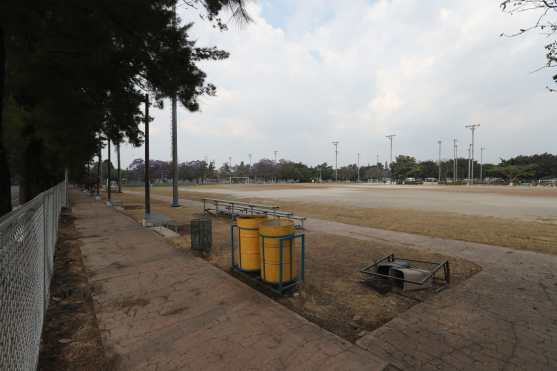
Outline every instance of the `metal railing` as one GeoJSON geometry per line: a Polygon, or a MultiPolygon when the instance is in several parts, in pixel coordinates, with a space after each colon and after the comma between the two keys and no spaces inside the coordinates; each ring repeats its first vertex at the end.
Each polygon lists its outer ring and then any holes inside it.
{"type": "Polygon", "coordinates": [[[48,303],[50,283],[53,273],[55,248],[58,236],[60,210],[67,205],[67,183],[64,181],[44,192],[12,212],[0,218],[0,370],[35,370],[37,366],[42,329],[48,303]]]}

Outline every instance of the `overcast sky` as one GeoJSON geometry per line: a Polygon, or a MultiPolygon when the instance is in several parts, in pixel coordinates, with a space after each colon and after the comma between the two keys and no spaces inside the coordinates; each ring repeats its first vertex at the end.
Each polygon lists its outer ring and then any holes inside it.
{"type": "MultiPolygon", "coordinates": [[[[545,87],[551,83],[551,70],[531,73],[544,64],[544,37],[536,32],[517,38],[499,37],[502,32],[511,33],[532,23],[536,14],[509,15],[501,13],[498,0],[260,0],[250,3],[249,12],[254,22],[240,28],[232,24],[228,32],[219,32],[197,18],[192,32],[199,46],[217,46],[230,52],[228,61],[203,64],[209,80],[217,86],[217,96],[201,98],[201,112],[191,113],[182,108],[178,110],[179,162],[200,159],[216,160],[218,167],[231,156],[233,163],[248,162],[248,154],[253,153],[253,159],[273,158],[273,151],[278,150],[278,157],[313,165],[320,162],[334,163],[333,139],[339,141],[339,165],[355,163],[357,154],[361,152],[361,164],[374,163],[378,155],[382,163],[389,158],[386,135],[394,133],[394,154],[410,154],[421,160],[437,158],[437,141],[442,140],[443,158],[452,157],[452,138],[458,139],[460,156],[466,157],[465,149],[470,142],[470,133],[464,126],[473,122],[481,125],[476,134],[476,158],[482,145],[486,148],[487,161],[493,162],[519,154],[557,151],[557,94],[548,92],[545,87]]],[[[168,103],[164,110],[151,110],[155,119],[151,126],[151,159],[170,160],[170,112],[168,103]]],[[[135,158],[143,158],[143,148],[133,148],[127,144],[122,147],[122,162],[125,167],[135,158]]]]}

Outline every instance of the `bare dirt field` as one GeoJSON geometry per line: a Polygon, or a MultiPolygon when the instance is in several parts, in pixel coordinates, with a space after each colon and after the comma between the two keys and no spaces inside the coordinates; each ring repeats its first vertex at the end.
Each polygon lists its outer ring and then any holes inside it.
{"type": "MultiPolygon", "coordinates": [[[[372,243],[356,239],[317,232],[306,231],[307,244],[306,257],[306,280],[298,295],[281,298],[276,298],[279,302],[319,325],[349,340],[354,341],[394,318],[401,313],[436,294],[431,291],[423,291],[404,295],[394,292],[384,295],[378,293],[363,283],[359,269],[381,257],[392,253],[404,257],[438,261],[448,259],[451,265],[452,281],[449,290],[481,270],[479,266],[463,259],[439,255],[425,249],[421,251],[409,251],[402,247],[387,243],[372,243]]],[[[198,204],[187,204],[179,208],[170,208],[168,200],[162,200],[154,193],[152,203],[152,211],[165,214],[177,220],[180,225],[180,237],[172,240],[177,247],[189,249],[191,245],[188,224],[194,214],[201,211],[198,204]]],[[[226,218],[213,218],[213,255],[206,260],[226,271],[230,270],[230,221],[226,218]]],[[[123,194],[115,196],[124,202],[124,212],[139,222],[143,217],[143,198],[136,194],[123,194]]]]}
{"type": "MultiPolygon", "coordinates": [[[[183,187],[180,194],[182,198],[197,199],[207,197],[277,204],[283,209],[292,211],[303,216],[383,229],[515,248],[553,254],[557,254],[557,189],[497,186],[409,186],[292,184],[294,185],[216,185],[183,187]]],[[[153,193],[169,196],[172,192],[170,187],[153,187],[153,193]]],[[[132,191],[141,191],[141,188],[131,188],[132,191]]]]}

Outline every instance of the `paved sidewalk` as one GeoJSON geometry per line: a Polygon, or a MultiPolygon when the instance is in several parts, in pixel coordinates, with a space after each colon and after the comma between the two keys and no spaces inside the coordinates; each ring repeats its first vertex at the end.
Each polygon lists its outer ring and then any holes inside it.
{"type": "Polygon", "coordinates": [[[76,227],[81,236],[83,258],[93,287],[93,300],[105,348],[114,358],[117,369],[126,370],[383,370],[387,363],[368,352],[322,329],[233,278],[205,261],[171,247],[158,235],[143,228],[126,216],[83,194],[73,193],[73,209],[76,227]]]}
{"type": "Polygon", "coordinates": [[[329,233],[369,241],[371,249],[374,241],[385,241],[414,249],[425,249],[450,256],[455,256],[470,260],[482,266],[482,271],[456,287],[443,292],[432,299],[411,308],[380,328],[358,340],[357,344],[372,351],[398,367],[407,370],[523,370],[528,371],[557,370],[557,256],[460,241],[442,239],[344,224],[324,220],[310,219],[305,224],[308,230],[329,233]]]}

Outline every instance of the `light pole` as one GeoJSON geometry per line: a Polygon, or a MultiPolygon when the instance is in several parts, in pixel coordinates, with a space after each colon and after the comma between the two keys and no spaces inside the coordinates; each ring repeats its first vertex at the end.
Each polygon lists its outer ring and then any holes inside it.
{"type": "Polygon", "coordinates": [[[471,143],[468,147],[468,177],[467,175],[468,181],[468,185],[470,185],[471,168],[470,164],[471,158],[471,147],[472,149],[471,143]]]}
{"type": "Polygon", "coordinates": [[[440,140],[438,140],[439,149],[438,162],[438,184],[442,183],[441,182],[441,157],[442,145],[442,141],[440,140]]]}
{"type": "Polygon", "coordinates": [[[110,137],[107,136],[107,156],[108,160],[107,167],[108,182],[107,191],[107,200],[106,205],[110,207],[112,206],[111,193],[111,147],[110,145],[111,141],[110,137]]]}
{"type": "Polygon", "coordinates": [[[97,153],[98,159],[97,180],[96,195],[95,199],[98,200],[102,199],[101,198],[100,191],[100,186],[102,183],[102,134],[99,134],[98,155],[97,153]]]}
{"type": "Polygon", "coordinates": [[[469,184],[473,184],[474,171],[473,166],[474,168],[474,144],[475,130],[481,125],[477,124],[473,124],[469,125],[464,126],[471,130],[471,138],[472,136],[470,154],[469,171],[470,175],[469,180],[469,184]]]}
{"type": "Polygon", "coordinates": [[[454,183],[456,183],[458,179],[458,174],[457,176],[458,168],[458,149],[457,138],[453,139],[453,152],[454,150],[453,157],[453,179],[454,183]]]}
{"type": "Polygon", "coordinates": [[[274,152],[274,161],[276,165],[277,163],[277,155],[278,151],[276,150],[272,151],[274,152]]]}
{"type": "Polygon", "coordinates": [[[360,153],[357,153],[357,181],[359,184],[360,180],[360,153]]]}
{"type": "Polygon", "coordinates": [[[339,141],[333,141],[332,143],[335,147],[335,182],[338,182],[338,147],[339,141]]]}
{"type": "Polygon", "coordinates": [[[485,147],[481,147],[481,151],[480,166],[480,183],[483,183],[483,162],[484,158],[483,154],[486,149],[485,147]]]}
{"type": "Polygon", "coordinates": [[[387,135],[386,138],[388,138],[390,143],[390,160],[388,165],[389,171],[392,162],[393,148],[393,137],[397,136],[394,134],[390,134],[392,135],[387,135]]]}
{"type": "MultiPolygon", "coordinates": [[[[174,93],[171,98],[172,104],[172,139],[172,186],[173,190],[171,207],[179,207],[178,180],[178,164],[177,141],[177,100],[176,93],[174,93]]],[[[176,28],[177,24],[176,13],[176,7],[174,4],[173,10],[174,14],[172,22],[173,24],[173,28],[176,28]]]]}
{"type": "Polygon", "coordinates": [[[150,204],[150,176],[149,172],[150,168],[149,147],[149,98],[148,94],[145,94],[145,123],[144,134],[145,140],[144,144],[145,154],[144,182],[145,190],[145,201],[144,219],[147,223],[150,218],[151,205],[150,204]]]}

